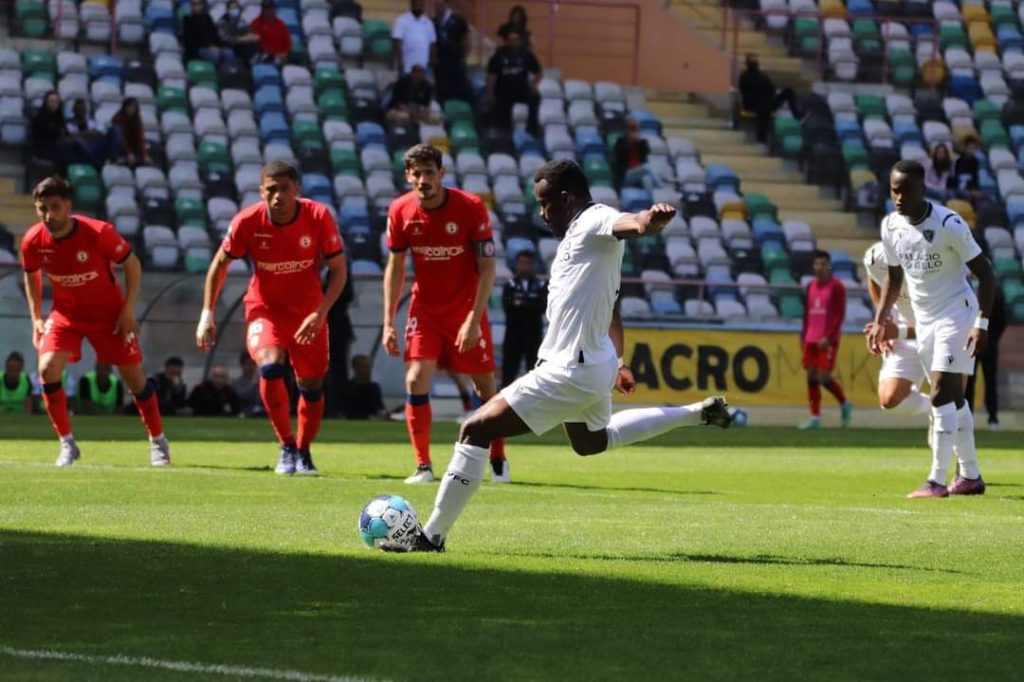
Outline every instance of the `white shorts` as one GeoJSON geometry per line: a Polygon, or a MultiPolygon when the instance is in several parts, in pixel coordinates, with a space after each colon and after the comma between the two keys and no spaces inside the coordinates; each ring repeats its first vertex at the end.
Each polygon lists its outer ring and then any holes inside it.
{"type": "Polygon", "coordinates": [[[606,362],[597,364],[581,364],[568,367],[561,367],[544,361],[534,369],[503,389],[500,394],[534,434],[541,435],[566,422],[573,423],[580,422],[585,423],[590,431],[599,431],[607,427],[611,416],[611,395],[617,372],[617,361],[613,358],[606,362]]]}
{"type": "Polygon", "coordinates": [[[952,314],[924,325],[919,324],[916,328],[918,351],[922,365],[931,372],[939,372],[968,375],[974,375],[975,359],[964,349],[978,314],[978,308],[973,306],[965,306],[958,309],[952,314]]]}
{"type": "Polygon", "coordinates": [[[914,340],[894,340],[890,351],[883,356],[882,366],[879,375],[879,380],[894,378],[907,380],[918,386],[926,377],[926,372],[919,354],[917,344],[914,340]]]}

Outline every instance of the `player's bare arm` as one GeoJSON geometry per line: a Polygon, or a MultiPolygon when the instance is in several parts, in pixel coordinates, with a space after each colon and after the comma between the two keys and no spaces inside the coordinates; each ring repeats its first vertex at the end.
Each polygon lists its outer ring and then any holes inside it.
{"type": "MultiPolygon", "coordinates": [[[[876,310],[878,309],[881,301],[882,293],[881,287],[873,280],[868,278],[868,290],[872,303],[876,310]]],[[[884,328],[884,339],[888,342],[900,338],[900,331],[899,327],[891,318],[886,321],[884,328]]],[[[916,339],[915,330],[913,326],[907,326],[905,338],[911,340],[916,339]]],[[[872,321],[865,325],[864,329],[864,333],[866,337],[870,335],[875,328],[876,324],[872,321]]]]}
{"type": "Polygon", "coordinates": [[[978,292],[978,299],[980,308],[979,317],[971,331],[966,347],[973,357],[977,357],[983,353],[987,345],[988,339],[987,325],[993,309],[995,289],[995,277],[990,260],[982,253],[966,264],[979,283],[978,292]]]}
{"type": "Polygon", "coordinates": [[[304,319],[295,334],[295,340],[301,344],[308,344],[313,342],[323,329],[327,320],[328,312],[340,296],[345,286],[347,278],[347,264],[345,258],[340,252],[333,257],[326,261],[328,268],[328,284],[322,300],[318,307],[304,319]]]}
{"type": "Polygon", "coordinates": [[[874,355],[881,355],[886,348],[886,339],[885,335],[887,323],[891,321],[891,310],[898,298],[902,286],[904,273],[901,266],[889,266],[884,288],[882,290],[881,300],[877,308],[873,327],[868,334],[868,348],[874,355]]]}
{"type": "Polygon", "coordinates": [[[462,324],[457,335],[456,344],[459,352],[464,353],[472,349],[482,338],[481,321],[496,279],[496,264],[494,258],[494,246],[492,241],[476,242],[476,263],[479,276],[475,295],[473,308],[462,324]]]}
{"type": "Polygon", "coordinates": [[[220,247],[214,256],[209,267],[205,280],[202,313],[197,327],[196,336],[197,346],[205,351],[209,350],[214,344],[216,336],[214,313],[219,296],[232,258],[220,247]]]}
{"type": "Polygon", "coordinates": [[[657,234],[666,226],[676,213],[676,208],[670,204],[664,203],[657,203],[647,210],[632,214],[626,214],[620,217],[613,226],[613,233],[617,238],[622,239],[657,234]]]}
{"type": "Polygon", "coordinates": [[[124,338],[129,343],[135,339],[139,332],[139,325],[134,314],[138,293],[141,288],[142,272],[141,263],[133,252],[121,264],[124,275],[124,294],[125,302],[117,320],[113,331],[124,338]]]}
{"type": "Polygon", "coordinates": [[[33,332],[33,346],[38,348],[43,335],[45,323],[42,316],[42,275],[40,270],[24,273],[24,284],[33,332]]]}
{"type": "Polygon", "coordinates": [[[616,299],[609,329],[609,334],[615,348],[616,356],[619,360],[619,365],[616,376],[614,388],[622,395],[628,395],[634,393],[636,386],[635,379],[630,369],[623,361],[625,349],[624,328],[620,313],[619,303],[616,299]]]}
{"type": "Polygon", "coordinates": [[[382,343],[388,355],[397,356],[399,352],[398,336],[395,327],[395,320],[400,299],[405,283],[405,251],[397,252],[393,251],[389,253],[383,280],[383,318],[382,343]]]}

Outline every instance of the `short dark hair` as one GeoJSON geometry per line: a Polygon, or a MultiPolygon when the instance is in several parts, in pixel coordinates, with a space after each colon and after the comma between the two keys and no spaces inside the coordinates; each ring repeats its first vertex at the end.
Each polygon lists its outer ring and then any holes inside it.
{"type": "Polygon", "coordinates": [[[293,181],[298,181],[298,172],[296,167],[288,161],[282,160],[275,160],[264,165],[261,171],[261,178],[267,178],[286,177],[293,181]]]}
{"type": "Polygon", "coordinates": [[[821,258],[825,259],[829,264],[831,261],[831,257],[829,252],[820,249],[816,249],[813,254],[813,257],[815,260],[821,258]]]}
{"type": "Polygon", "coordinates": [[[514,261],[522,257],[525,257],[535,261],[536,257],[535,253],[531,250],[527,249],[519,250],[515,255],[514,261]]]}
{"type": "Polygon", "coordinates": [[[180,357],[176,356],[169,356],[165,361],[165,367],[169,366],[179,367],[184,368],[184,361],[180,357]]]}
{"type": "Polygon", "coordinates": [[[535,184],[545,180],[555,192],[565,192],[578,198],[585,199],[590,199],[590,188],[586,177],[579,165],[569,160],[554,160],[546,163],[537,170],[534,179],[535,184]]]}
{"type": "Polygon", "coordinates": [[[33,198],[36,202],[43,198],[51,196],[56,196],[70,201],[73,193],[71,185],[63,178],[57,175],[53,175],[44,179],[37,184],[33,190],[33,198]]]}
{"type": "Polygon", "coordinates": [[[18,351],[13,351],[6,357],[5,363],[15,360],[19,362],[24,366],[24,356],[18,351]]]}
{"type": "Polygon", "coordinates": [[[422,143],[414,146],[407,150],[403,157],[406,171],[417,164],[433,164],[440,170],[443,166],[443,153],[437,148],[429,144],[422,143]]]}
{"type": "Polygon", "coordinates": [[[923,183],[925,176],[925,171],[923,165],[919,162],[915,160],[903,159],[895,163],[892,167],[892,172],[898,172],[923,183]]]}

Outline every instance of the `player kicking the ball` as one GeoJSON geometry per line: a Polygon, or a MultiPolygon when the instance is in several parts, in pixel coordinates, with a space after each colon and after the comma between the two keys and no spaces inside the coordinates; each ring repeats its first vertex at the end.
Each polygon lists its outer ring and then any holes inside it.
{"type": "Polygon", "coordinates": [[[230,260],[249,256],[255,269],[245,296],[247,350],[260,369],[260,395],[282,450],[275,472],[282,475],[318,473],[309,450],[320,426],[324,409],[322,384],[328,368],[327,314],[344,289],[347,273],[341,237],[330,211],[318,202],[298,198],[299,182],[295,167],[284,161],[273,161],[262,168],[260,191],[263,201],[241,211],[235,218],[207,273],[203,308],[196,332],[197,345],[208,351],[215,341],[214,311],[230,260]],[[284,379],[287,361],[292,363],[299,389],[297,436],[292,433],[288,392],[284,379]],[[320,266],[325,261],[330,272],[326,292],[321,291],[320,266]]]}
{"type": "Polygon", "coordinates": [[[885,218],[880,229],[888,271],[875,319],[868,331],[868,345],[877,356],[884,352],[892,325],[891,309],[898,301],[904,278],[916,324],[916,337],[920,358],[930,373],[933,465],[925,483],[907,496],[914,498],[983,494],[986,488],[979,469],[975,446],[973,416],[964,399],[964,377],[973,373],[976,355],[984,350],[987,340],[987,326],[993,303],[995,281],[992,267],[960,215],[924,199],[924,169],[918,162],[905,160],[894,165],[890,178],[892,199],[896,210],[885,218]],[[953,483],[946,488],[947,472],[955,450],[960,470],[953,483]],[[966,278],[968,268],[979,280],[979,293],[976,297],[966,278]]]}
{"type": "Polygon", "coordinates": [[[685,406],[631,409],[611,414],[611,393],[614,388],[627,395],[636,389],[633,375],[622,361],[624,335],[616,304],[619,288],[625,239],[659,232],[675,214],[675,207],[660,203],[641,213],[625,214],[591,200],[588,183],[580,167],[569,161],[551,161],[536,173],[534,191],[543,218],[561,242],[550,266],[547,332],[540,348],[537,367],[508,386],[471,415],[461,426],[459,440],[437,495],[432,514],[410,547],[411,551],[442,551],[447,534],[482,480],[489,445],[493,439],[533,432],[540,435],[562,424],[574,451],[580,455],[593,455],[648,439],[684,425],[712,424],[726,429],[732,422],[724,398],[714,397],[685,406]]]}
{"type": "Polygon", "coordinates": [[[26,295],[33,328],[33,342],[39,353],[38,368],[46,411],[60,440],[60,451],[55,465],[62,467],[71,466],[81,455],[73,436],[61,376],[67,364],[80,361],[82,340],[87,339],[94,349],[99,362],[116,365],[125,385],[131,393],[150,438],[150,460],[153,467],[170,465],[170,449],[163,430],[155,383],[147,378],[142,367],[138,340],[139,326],[134,315],[134,308],[141,283],[141,265],[128,244],[110,223],[71,213],[72,188],[64,179],[55,176],[42,180],[33,191],[36,212],[41,221],[27,230],[21,245],[26,295]],[[44,323],[42,315],[42,276],[44,271],[51,283],[53,298],[52,310],[44,323]],[[114,275],[114,264],[123,267],[125,286],[123,293],[114,275]]]}
{"type": "MultiPolygon", "coordinates": [[[[429,394],[432,377],[439,364],[454,373],[469,375],[480,399],[485,402],[496,394],[494,353],[486,307],[495,279],[494,245],[488,212],[482,201],[472,194],[443,186],[442,152],[432,146],[423,144],[410,148],[404,156],[406,179],[414,189],[394,201],[389,209],[387,241],[390,252],[384,275],[382,344],[389,355],[398,356],[399,348],[395,319],[404,284],[406,251],[411,251],[416,277],[409,306],[405,335],[406,387],[406,424],[417,462],[417,469],[404,482],[409,484],[430,483],[434,478],[429,449],[432,415],[429,394]]],[[[510,482],[503,441],[499,437],[489,443],[493,482],[510,482]]]]}

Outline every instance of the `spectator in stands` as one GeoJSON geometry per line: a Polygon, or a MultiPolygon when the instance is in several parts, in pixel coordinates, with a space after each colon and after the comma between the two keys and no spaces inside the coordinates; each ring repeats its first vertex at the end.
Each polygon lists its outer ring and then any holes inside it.
{"type": "Polygon", "coordinates": [[[90,114],[87,100],[78,97],[73,103],[71,117],[66,120],[66,131],[68,136],[74,143],[89,158],[89,162],[97,168],[101,168],[110,158],[116,158],[120,154],[122,146],[118,129],[114,126],[110,126],[105,133],[90,114]]]}
{"type": "Polygon", "coordinates": [[[486,84],[489,101],[494,105],[497,124],[512,132],[513,126],[512,111],[515,104],[519,102],[525,103],[529,106],[528,132],[540,138],[541,132],[538,120],[538,111],[540,98],[538,87],[542,74],[540,65],[533,53],[521,46],[519,34],[514,30],[509,30],[504,37],[504,44],[496,51],[488,63],[486,84]]]}
{"type": "Polygon", "coordinates": [[[218,33],[223,44],[231,48],[237,58],[247,62],[252,61],[257,53],[259,38],[251,29],[249,24],[242,17],[242,10],[238,0],[231,0],[227,3],[225,12],[217,23],[218,33]]]}
{"type": "Polygon", "coordinates": [[[66,122],[63,106],[59,94],[55,91],[50,91],[44,96],[42,104],[33,117],[31,127],[32,153],[35,157],[42,159],[59,166],[71,162],[70,155],[70,142],[67,137],[66,122]]]}
{"type": "Polygon", "coordinates": [[[535,273],[536,259],[532,251],[524,250],[517,254],[514,261],[515,271],[513,278],[507,281],[503,287],[502,303],[506,319],[506,330],[503,344],[502,385],[509,386],[518,377],[521,360],[525,366],[525,371],[529,372],[536,364],[543,333],[543,321],[547,303],[547,285],[537,278],[535,273]]]}
{"type": "Polygon", "coordinates": [[[365,355],[357,355],[352,358],[352,365],[353,375],[346,386],[342,403],[342,411],[347,419],[389,419],[389,414],[384,405],[380,385],[372,379],[372,365],[369,357],[365,355]]]}
{"type": "Polygon", "coordinates": [[[29,377],[24,371],[24,356],[19,352],[13,351],[6,358],[3,376],[0,382],[0,414],[31,414],[33,409],[32,387],[29,377]]]}
{"type": "Polygon", "coordinates": [[[191,12],[182,19],[182,41],[186,61],[200,59],[218,63],[223,60],[232,59],[234,55],[230,48],[226,47],[223,42],[204,0],[190,0],[191,12]]]}
{"type": "Polygon", "coordinates": [[[266,61],[270,61],[282,65],[286,63],[292,50],[292,39],[288,27],[276,14],[276,6],[274,0],[263,0],[261,7],[261,14],[251,22],[250,29],[258,38],[259,53],[257,58],[266,61]]]}
{"type": "Polygon", "coordinates": [[[79,380],[78,395],[80,409],[83,414],[112,414],[121,412],[124,399],[124,392],[122,383],[112,371],[112,366],[108,363],[96,362],[94,370],[88,372],[79,380]]]}
{"type": "Polygon", "coordinates": [[[123,157],[119,160],[128,166],[149,165],[152,161],[145,135],[145,130],[138,99],[133,97],[128,97],[123,102],[119,110],[112,119],[111,125],[117,128],[122,142],[122,151],[123,157]]]}
{"type": "Polygon", "coordinates": [[[785,103],[789,108],[794,117],[801,118],[802,114],[798,107],[793,89],[789,88],[778,90],[770,77],[759,68],[759,60],[755,54],[748,54],[746,60],[746,68],[739,80],[739,86],[743,108],[755,115],[757,122],[756,134],[758,143],[766,143],[774,113],[785,103]]]}
{"type": "Polygon", "coordinates": [[[189,404],[195,416],[237,416],[241,409],[239,397],[229,382],[229,376],[227,368],[223,365],[213,365],[208,378],[193,389],[189,397],[189,404]]]}
{"type": "Polygon", "coordinates": [[[166,415],[189,416],[192,412],[187,399],[188,394],[186,385],[183,380],[184,362],[180,357],[172,356],[165,361],[163,372],[156,374],[153,378],[156,383],[161,414],[166,415]]]}
{"type": "Polygon", "coordinates": [[[520,45],[525,49],[532,52],[531,33],[528,28],[528,16],[525,8],[521,5],[516,5],[510,10],[507,22],[501,25],[498,30],[498,36],[505,40],[510,32],[518,33],[520,45]]]}
{"type": "Polygon", "coordinates": [[[616,141],[614,148],[614,167],[616,187],[620,189],[624,186],[633,187],[643,187],[650,190],[661,185],[660,175],[654,170],[648,162],[650,151],[650,146],[648,142],[639,132],[638,122],[632,118],[626,120],[626,133],[616,141]]]}
{"type": "Polygon", "coordinates": [[[425,68],[418,64],[413,66],[410,72],[400,77],[392,89],[391,103],[386,115],[389,122],[405,125],[413,123],[426,123],[435,124],[441,121],[440,113],[430,110],[433,102],[433,89],[427,77],[425,68]]]}
{"type": "MultiPolygon", "coordinates": [[[[995,293],[991,315],[989,319],[988,340],[984,350],[976,359],[976,365],[979,364],[985,380],[984,400],[989,430],[998,430],[999,426],[998,412],[999,408],[998,383],[999,371],[999,343],[1007,325],[1007,302],[1001,283],[997,283],[994,290],[995,293]]],[[[975,401],[976,372],[969,377],[964,396],[973,414],[975,401]]]]}
{"type": "Polygon", "coordinates": [[[975,196],[980,193],[980,166],[977,154],[979,147],[979,140],[971,135],[964,139],[962,152],[957,158],[954,164],[953,176],[956,188],[960,192],[966,195],[975,196]]]}
{"type": "Polygon", "coordinates": [[[392,31],[393,48],[396,68],[400,74],[408,74],[416,64],[429,67],[436,63],[436,44],[437,38],[433,22],[424,14],[425,0],[410,0],[410,9],[396,18],[392,31]]]}
{"type": "Polygon", "coordinates": [[[469,26],[464,18],[453,11],[450,0],[438,0],[434,24],[437,41],[436,46],[437,62],[435,66],[435,77],[438,99],[442,104],[449,99],[458,99],[469,102],[472,98],[472,92],[466,69],[466,60],[469,50],[469,26]]]}
{"type": "Polygon", "coordinates": [[[943,143],[939,143],[931,151],[929,162],[925,164],[925,192],[927,197],[944,202],[951,196],[951,190],[955,185],[953,170],[953,161],[949,147],[943,143]]]}
{"type": "Polygon", "coordinates": [[[257,366],[255,362],[246,350],[242,350],[239,357],[239,364],[241,371],[240,376],[232,383],[232,387],[238,397],[241,413],[246,416],[255,416],[263,414],[262,400],[259,391],[259,375],[257,366]]]}

